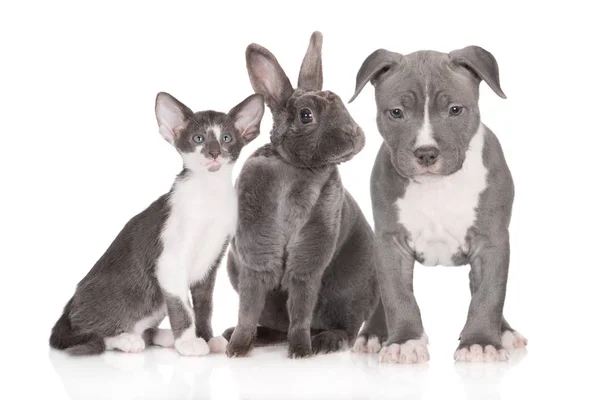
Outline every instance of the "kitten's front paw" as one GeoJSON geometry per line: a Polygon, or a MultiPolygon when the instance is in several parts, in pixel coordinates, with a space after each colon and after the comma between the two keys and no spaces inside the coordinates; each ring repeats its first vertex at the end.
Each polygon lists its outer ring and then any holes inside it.
{"type": "Polygon", "coordinates": [[[406,364],[427,362],[429,359],[429,355],[427,347],[428,341],[428,337],[424,334],[418,339],[409,340],[399,344],[397,343],[385,344],[379,353],[379,361],[382,363],[395,363],[406,364]]]}
{"type": "Polygon", "coordinates": [[[231,338],[227,344],[226,349],[226,355],[231,358],[234,357],[244,357],[248,355],[253,346],[254,338],[255,334],[251,331],[247,329],[241,329],[236,327],[233,332],[231,338]]]}
{"type": "Polygon", "coordinates": [[[200,356],[208,354],[210,350],[208,345],[204,339],[193,337],[195,338],[183,339],[176,339],[174,345],[179,354],[186,356],[200,356]]]}
{"type": "Polygon", "coordinates": [[[455,361],[478,362],[508,361],[509,357],[507,351],[502,348],[498,350],[496,347],[490,344],[474,344],[470,345],[459,346],[454,355],[455,361]]]}
{"type": "Polygon", "coordinates": [[[223,336],[217,336],[219,337],[214,337],[209,340],[208,343],[209,348],[211,353],[225,353],[228,342],[223,336]]]}

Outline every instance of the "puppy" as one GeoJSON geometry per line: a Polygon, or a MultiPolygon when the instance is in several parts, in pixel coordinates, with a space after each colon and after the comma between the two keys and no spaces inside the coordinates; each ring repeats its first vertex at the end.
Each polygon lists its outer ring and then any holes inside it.
{"type": "Polygon", "coordinates": [[[507,350],[526,346],[527,340],[508,325],[503,313],[509,264],[509,227],[514,191],[512,178],[497,137],[481,122],[478,104],[480,82],[484,80],[499,97],[506,98],[500,86],[497,62],[491,53],[479,47],[471,46],[447,54],[433,51],[420,51],[406,55],[379,49],[366,58],[357,75],[355,92],[351,102],[369,81],[374,85],[377,108],[377,124],[384,141],[377,156],[371,176],[371,193],[375,224],[379,282],[387,322],[388,338],[380,352],[380,361],[403,363],[420,362],[428,360],[427,341],[418,306],[413,293],[413,268],[415,260],[427,266],[439,265],[452,266],[470,264],[470,286],[472,297],[466,324],[460,336],[460,343],[454,357],[460,361],[488,361],[509,359],[507,350]]]}

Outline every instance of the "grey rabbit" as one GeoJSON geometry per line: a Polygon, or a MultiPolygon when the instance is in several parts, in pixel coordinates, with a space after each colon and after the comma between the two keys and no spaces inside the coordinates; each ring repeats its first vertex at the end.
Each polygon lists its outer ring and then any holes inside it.
{"type": "Polygon", "coordinates": [[[236,186],[238,196],[239,216],[235,235],[231,242],[227,267],[230,280],[240,298],[238,324],[222,334],[229,341],[225,353],[230,357],[246,356],[255,344],[265,344],[288,340],[288,357],[298,358],[340,350],[356,336],[364,321],[368,319],[361,333],[363,346],[367,336],[378,344],[385,329],[385,319],[380,302],[374,262],[374,233],[356,202],[343,186],[337,165],[349,160],[363,148],[365,140],[363,132],[352,118],[339,97],[330,91],[322,91],[321,32],[313,32],[300,71],[297,90],[293,88],[288,78],[272,53],[257,44],[250,44],[246,51],[247,70],[255,92],[262,94],[273,115],[272,141],[251,155],[240,172],[236,186]]]}

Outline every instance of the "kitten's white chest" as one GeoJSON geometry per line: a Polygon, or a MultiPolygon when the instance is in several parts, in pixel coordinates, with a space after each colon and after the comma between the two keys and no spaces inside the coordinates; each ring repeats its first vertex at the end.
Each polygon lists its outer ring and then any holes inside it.
{"type": "Polygon", "coordinates": [[[398,211],[398,221],[409,233],[409,245],[424,265],[444,265],[451,266],[456,264],[452,257],[458,254],[467,253],[469,249],[466,243],[466,235],[468,230],[474,223],[476,219],[476,210],[481,192],[486,188],[487,170],[483,163],[482,154],[485,132],[483,125],[472,138],[463,167],[454,174],[446,176],[430,176],[421,178],[417,181],[412,181],[407,187],[404,197],[397,200],[396,204],[398,211]]]}
{"type": "Polygon", "coordinates": [[[161,238],[163,243],[163,251],[159,259],[158,272],[159,280],[164,288],[179,286],[178,290],[172,289],[175,293],[188,289],[190,285],[204,278],[222,250],[227,237],[233,234],[237,220],[237,197],[230,179],[217,179],[209,175],[210,179],[189,178],[177,183],[170,197],[171,212],[165,224],[161,238]]]}

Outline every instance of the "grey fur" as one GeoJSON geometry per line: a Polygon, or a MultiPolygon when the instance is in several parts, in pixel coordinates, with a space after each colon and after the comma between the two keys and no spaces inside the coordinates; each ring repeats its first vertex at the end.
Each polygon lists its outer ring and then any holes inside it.
{"type": "Polygon", "coordinates": [[[270,144],[256,151],[246,162],[238,178],[239,217],[237,231],[231,243],[228,261],[228,271],[232,284],[240,296],[238,323],[227,346],[227,356],[245,356],[255,343],[266,337],[276,341],[281,337],[275,332],[287,332],[290,357],[305,357],[317,352],[336,351],[356,335],[362,323],[372,312],[379,299],[374,264],[373,233],[357,204],[343,186],[336,164],[350,159],[362,149],[365,140],[362,131],[351,117],[338,96],[328,91],[322,91],[321,48],[321,33],[314,32],[300,72],[300,89],[294,90],[274,56],[263,47],[251,43],[246,52],[248,72],[255,91],[263,95],[272,112],[274,121],[270,144]],[[304,125],[300,120],[299,112],[305,108],[311,109],[313,121],[304,125]],[[258,323],[262,329],[257,332],[258,323]]]}
{"type": "MultiPolygon", "coordinates": [[[[190,326],[192,319],[179,299],[173,298],[162,290],[155,274],[156,264],[163,250],[161,233],[171,211],[169,200],[172,190],[161,196],[146,209],[131,219],[124,227],[106,251],[84,278],[80,281],[72,298],[65,307],[63,314],[54,326],[50,339],[50,345],[55,348],[66,349],[73,355],[98,354],[105,350],[104,338],[112,337],[124,332],[131,332],[138,321],[167,308],[174,335],[178,336],[182,330],[190,326]]],[[[258,134],[258,127],[251,127],[243,132],[236,127],[236,122],[244,105],[251,101],[260,101],[262,110],[263,98],[259,95],[251,95],[227,114],[211,111],[194,113],[179,101],[165,93],[159,93],[157,100],[169,101],[183,117],[186,127],[178,132],[173,144],[180,153],[189,153],[201,145],[207,148],[216,142],[223,156],[231,163],[237,159],[242,147],[258,134]],[[234,136],[231,143],[222,143],[221,138],[216,138],[212,129],[215,125],[220,127],[222,134],[229,133],[234,136]],[[193,135],[202,135],[207,138],[203,144],[198,144],[192,141],[193,135]]],[[[212,268],[203,281],[195,283],[192,289],[196,320],[196,333],[207,340],[212,336],[210,321],[212,313],[212,296],[216,268],[222,257],[229,238],[223,244],[223,251],[213,262],[212,268]]],[[[154,331],[164,317],[159,315],[154,324],[143,337],[149,342],[154,331]]],[[[176,178],[176,182],[184,179],[191,172],[185,168],[176,178]]]]}
{"type": "MultiPolygon", "coordinates": [[[[422,167],[415,162],[417,133],[422,125],[425,96],[431,99],[429,106],[434,138],[439,149],[439,175],[450,175],[461,169],[469,143],[481,123],[478,105],[480,80],[484,80],[501,97],[506,98],[500,87],[497,62],[490,53],[476,46],[470,46],[447,54],[430,51],[420,51],[405,56],[382,49],[375,51],[364,62],[357,75],[355,94],[350,101],[354,100],[368,81],[374,85],[377,108],[377,124],[384,141],[377,156],[371,178],[371,190],[379,271],[378,275],[389,334],[387,345],[419,338],[424,332],[420,312],[414,296],[412,283],[414,261],[422,260],[422,254],[416,254],[409,244],[410,234],[398,221],[397,199],[403,198],[407,187],[422,167]],[[448,111],[454,104],[464,108],[458,116],[451,116],[448,111]],[[389,111],[397,108],[403,111],[404,118],[394,118],[389,111]]],[[[502,316],[509,262],[509,228],[514,191],[513,183],[498,138],[486,127],[483,160],[488,172],[486,187],[479,197],[475,223],[467,230],[466,241],[469,250],[453,255],[455,265],[471,264],[470,283],[472,298],[466,324],[461,334],[459,349],[473,344],[492,345],[501,350],[501,332],[512,329],[502,316]]]]}

